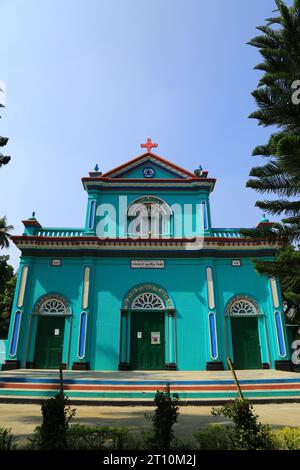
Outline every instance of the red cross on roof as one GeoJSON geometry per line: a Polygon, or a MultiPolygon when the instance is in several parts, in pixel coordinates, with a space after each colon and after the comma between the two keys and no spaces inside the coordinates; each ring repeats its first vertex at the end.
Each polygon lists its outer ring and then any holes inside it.
{"type": "Polygon", "coordinates": [[[140,144],[141,148],[146,148],[148,152],[149,153],[150,153],[152,148],[157,148],[158,146],[158,144],[156,143],[152,143],[152,140],[149,138],[147,138],[147,142],[144,144],[140,144]]]}

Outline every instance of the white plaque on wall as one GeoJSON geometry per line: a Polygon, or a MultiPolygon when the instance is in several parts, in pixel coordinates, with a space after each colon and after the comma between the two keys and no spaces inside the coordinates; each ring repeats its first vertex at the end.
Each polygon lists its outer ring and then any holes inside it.
{"type": "Polygon", "coordinates": [[[232,260],[232,266],[235,267],[240,267],[241,265],[241,260],[240,260],[234,259],[236,260],[232,260]]]}
{"type": "Polygon", "coordinates": [[[162,269],[165,267],[165,263],[164,260],[131,260],[131,268],[136,269],[162,269]]]}
{"type": "Polygon", "coordinates": [[[61,259],[52,259],[51,261],[51,265],[54,266],[61,266],[61,259]]]}

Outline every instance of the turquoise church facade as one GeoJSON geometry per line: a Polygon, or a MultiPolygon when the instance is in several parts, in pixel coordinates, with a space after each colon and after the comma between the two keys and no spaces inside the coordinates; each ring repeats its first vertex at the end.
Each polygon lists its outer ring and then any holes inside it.
{"type": "MultiPolygon", "coordinates": [[[[25,227],[23,235],[11,237],[21,252],[21,258],[3,370],[23,368],[48,369],[57,368],[60,361],[66,369],[83,370],[226,370],[229,356],[237,369],[274,368],[291,371],[290,355],[279,285],[277,281],[257,274],[254,269],[252,258],[272,259],[277,248],[261,240],[243,237],[238,229],[212,227],[210,196],[217,182],[201,169],[192,173],[151,152],[153,147],[148,139],[145,153],[102,175],[98,168],[82,180],[87,196],[87,207],[84,227],[78,228],[44,228],[35,217],[23,221],[25,227]]],[[[259,223],[267,227],[271,224],[264,219],[259,223]]]]}

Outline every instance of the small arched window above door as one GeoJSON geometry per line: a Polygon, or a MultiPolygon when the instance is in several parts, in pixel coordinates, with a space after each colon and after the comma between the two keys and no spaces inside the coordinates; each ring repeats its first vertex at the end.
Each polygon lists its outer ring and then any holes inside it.
{"type": "Polygon", "coordinates": [[[153,293],[149,292],[145,292],[137,296],[134,300],[131,307],[133,309],[155,309],[164,310],[165,308],[164,302],[162,300],[159,296],[153,293]]]}
{"type": "Polygon", "coordinates": [[[62,314],[66,314],[66,306],[61,300],[54,298],[46,300],[40,307],[39,312],[40,313],[53,313],[53,314],[57,313],[62,314]]]}
{"type": "Polygon", "coordinates": [[[70,315],[70,308],[69,304],[66,299],[62,296],[58,294],[52,293],[54,294],[49,294],[42,296],[36,304],[34,309],[34,313],[41,315],[70,315]]]}
{"type": "Polygon", "coordinates": [[[251,299],[247,297],[244,297],[240,296],[233,299],[232,299],[228,305],[227,310],[227,314],[231,316],[255,316],[259,314],[259,309],[257,304],[251,299]]]}

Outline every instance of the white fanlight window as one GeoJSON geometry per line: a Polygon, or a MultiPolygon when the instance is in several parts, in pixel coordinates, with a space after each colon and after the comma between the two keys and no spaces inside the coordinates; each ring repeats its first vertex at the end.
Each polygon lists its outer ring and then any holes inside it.
{"type": "Polygon", "coordinates": [[[60,299],[56,298],[52,298],[45,300],[41,305],[39,309],[39,313],[58,314],[67,314],[66,306],[60,299]]]}
{"type": "Polygon", "coordinates": [[[159,198],[150,196],[145,196],[133,202],[128,209],[128,233],[130,237],[147,238],[161,238],[159,237],[170,235],[170,228],[172,212],[169,206],[164,201],[159,198]]]}
{"type": "Polygon", "coordinates": [[[155,309],[164,310],[165,306],[161,298],[157,295],[153,293],[145,292],[147,293],[143,293],[136,297],[132,304],[131,308],[134,309],[155,309]]]}
{"type": "Polygon", "coordinates": [[[229,312],[230,315],[244,316],[249,315],[258,315],[258,311],[256,306],[249,300],[245,299],[240,299],[233,302],[230,307],[229,312]]]}

